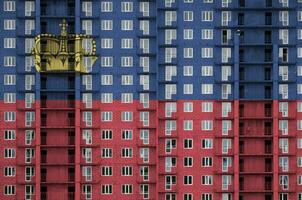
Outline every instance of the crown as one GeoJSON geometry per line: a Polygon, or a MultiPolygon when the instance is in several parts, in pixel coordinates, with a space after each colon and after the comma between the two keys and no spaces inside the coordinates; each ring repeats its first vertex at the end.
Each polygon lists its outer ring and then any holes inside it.
{"type": "Polygon", "coordinates": [[[35,63],[35,67],[38,72],[59,71],[73,71],[77,72],[86,73],[91,71],[93,65],[97,59],[96,50],[96,44],[95,40],[88,35],[80,34],[68,34],[67,30],[68,26],[65,19],[64,19],[60,25],[61,29],[60,35],[46,34],[41,34],[35,37],[35,44],[31,54],[34,56],[35,63]]]}

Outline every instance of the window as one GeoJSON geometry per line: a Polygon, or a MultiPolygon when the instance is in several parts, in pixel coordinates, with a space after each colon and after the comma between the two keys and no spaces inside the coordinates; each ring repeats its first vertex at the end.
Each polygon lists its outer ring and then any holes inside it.
{"type": "Polygon", "coordinates": [[[202,21],[213,21],[213,11],[202,11],[201,15],[202,13],[202,21]]]}
{"type": "Polygon", "coordinates": [[[15,11],[15,1],[13,0],[7,0],[3,1],[4,5],[3,10],[9,12],[15,11]]]}
{"type": "Polygon", "coordinates": [[[212,149],[213,147],[213,140],[211,139],[204,139],[201,141],[201,145],[202,149],[212,149]]]}
{"type": "Polygon", "coordinates": [[[231,21],[231,13],[232,15],[231,11],[222,11],[221,14],[221,25],[224,26],[228,26],[230,21],[231,21]]]}
{"type": "Polygon", "coordinates": [[[101,20],[101,30],[105,31],[112,30],[113,30],[113,20],[101,20]]]}
{"type": "Polygon", "coordinates": [[[113,48],[113,39],[111,38],[102,38],[101,41],[101,48],[105,49],[109,49],[113,48]]]}
{"type": "Polygon", "coordinates": [[[193,139],[184,139],[184,149],[192,149],[193,147],[193,139]]]}
{"type": "Polygon", "coordinates": [[[121,57],[121,67],[133,67],[133,57],[121,57]]]}
{"type": "Polygon", "coordinates": [[[193,194],[191,194],[185,193],[184,196],[183,200],[193,200],[193,194]]]}
{"type": "Polygon", "coordinates": [[[213,29],[202,29],[202,39],[205,40],[212,40],[213,38],[213,29]]]}
{"type": "Polygon", "coordinates": [[[133,154],[133,152],[132,148],[122,148],[121,153],[121,157],[124,158],[132,158],[133,154]]]}
{"type": "Polygon", "coordinates": [[[16,93],[4,93],[4,103],[16,103],[16,93]]]}
{"type": "Polygon", "coordinates": [[[204,185],[212,185],[213,183],[213,177],[209,175],[205,175],[201,177],[201,184],[204,185]]]}
{"type": "Polygon", "coordinates": [[[14,177],[16,175],[16,171],[15,167],[9,166],[5,167],[4,168],[4,176],[7,177],[14,177]]]}
{"type": "Polygon", "coordinates": [[[7,67],[12,67],[16,66],[16,57],[12,56],[6,56],[2,57],[4,58],[4,66],[7,67]]]}
{"type": "Polygon", "coordinates": [[[104,103],[112,103],[113,101],[113,93],[101,93],[101,102],[104,103]]]}
{"type": "Polygon", "coordinates": [[[101,78],[101,84],[104,85],[112,85],[113,83],[113,75],[102,75],[101,78]]]}
{"type": "Polygon", "coordinates": [[[91,16],[92,16],[92,3],[93,2],[89,1],[84,2],[86,1],[82,2],[82,12],[84,12],[86,17],[91,16]]]}
{"type": "Polygon", "coordinates": [[[183,66],[183,75],[186,76],[193,76],[193,66],[183,66]]]}
{"type": "Polygon", "coordinates": [[[29,52],[30,54],[34,46],[35,42],[36,41],[32,38],[25,38],[25,51],[24,49],[25,53],[29,54],[29,52]]]}
{"type": "Polygon", "coordinates": [[[193,29],[184,29],[183,35],[185,36],[183,36],[184,40],[192,40],[193,38],[193,29]]]}
{"type": "Polygon", "coordinates": [[[101,2],[101,12],[113,12],[113,2],[108,2],[110,1],[106,2],[101,2]]]}
{"type": "Polygon", "coordinates": [[[113,57],[101,57],[101,66],[104,67],[113,67],[113,57]]]}
{"type": "MultiPolygon", "coordinates": [[[[203,193],[201,196],[201,200],[212,200],[212,194],[210,193],[203,193]]],[[[223,198],[222,198],[222,200],[227,200],[223,198]]]]}
{"type": "Polygon", "coordinates": [[[121,96],[121,102],[124,103],[132,103],[133,101],[133,93],[122,93],[121,96]]]}
{"type": "Polygon", "coordinates": [[[16,46],[16,39],[14,38],[4,38],[4,48],[15,48],[16,46]]]}
{"type": "Polygon", "coordinates": [[[132,49],[133,47],[133,39],[129,38],[122,38],[121,41],[121,48],[124,49],[132,49]]]}
{"type": "Polygon", "coordinates": [[[104,176],[112,176],[113,172],[112,174],[113,170],[112,167],[108,166],[102,166],[101,169],[101,175],[104,176]]]}
{"type": "Polygon", "coordinates": [[[16,154],[16,152],[14,148],[5,148],[4,151],[4,158],[15,158],[16,154]]]}
{"type": "Polygon", "coordinates": [[[184,11],[183,13],[184,21],[193,21],[193,15],[194,15],[193,11],[184,11]]]}
{"type": "Polygon", "coordinates": [[[16,134],[15,130],[5,130],[4,133],[4,140],[15,140],[16,138],[16,134]]]}
{"type": "Polygon", "coordinates": [[[123,195],[124,194],[132,194],[132,185],[128,184],[123,184],[122,187],[121,191],[123,195]]]}
{"type": "Polygon", "coordinates": [[[191,48],[185,48],[183,49],[184,51],[184,58],[193,58],[193,50],[195,49],[191,48]]]}
{"type": "Polygon", "coordinates": [[[8,20],[4,20],[4,30],[15,30],[16,28],[16,21],[14,20],[8,19],[10,20],[6,19],[8,20]]]}
{"type": "Polygon", "coordinates": [[[201,51],[201,57],[204,58],[213,58],[213,48],[202,48],[201,51]]]}
{"type": "Polygon", "coordinates": [[[92,35],[92,20],[82,20],[82,29],[86,35],[92,35]]]}
{"type": "Polygon", "coordinates": [[[202,112],[213,112],[213,102],[202,102],[201,106],[202,108],[202,112]]]}
{"type": "Polygon", "coordinates": [[[202,120],[201,123],[201,130],[205,130],[210,131],[208,130],[213,130],[213,121],[209,120],[202,120]]]}
{"type": "Polygon", "coordinates": [[[184,177],[184,185],[192,185],[193,183],[193,176],[191,175],[187,175],[185,176],[184,177]]]}
{"type": "Polygon", "coordinates": [[[16,119],[16,113],[12,111],[7,111],[9,112],[4,112],[4,121],[7,122],[14,122],[16,119]]]}
{"type": "Polygon", "coordinates": [[[131,75],[122,75],[121,78],[121,85],[133,85],[133,76],[131,75]]]}
{"type": "Polygon", "coordinates": [[[35,30],[35,20],[25,20],[25,35],[31,35],[33,30],[35,30]]]}
{"type": "Polygon", "coordinates": [[[131,130],[122,130],[122,137],[120,137],[124,140],[132,140],[133,135],[133,131],[131,130]]]}
{"type": "Polygon", "coordinates": [[[201,94],[213,94],[213,85],[211,84],[202,84],[201,86],[202,92],[201,90],[201,94]]]}
{"type": "Polygon", "coordinates": [[[82,138],[85,142],[86,145],[88,145],[92,144],[92,130],[83,130],[82,133],[82,138]]]}
{"type": "Polygon", "coordinates": [[[35,1],[25,1],[25,14],[23,15],[27,16],[31,16],[32,14],[33,11],[34,13],[35,9],[35,1]]]}
{"type": "Polygon", "coordinates": [[[133,113],[129,111],[122,111],[121,114],[121,121],[126,122],[132,121],[133,119],[133,113]]]}
{"type": "Polygon", "coordinates": [[[104,129],[106,130],[102,130],[101,133],[101,139],[104,140],[111,140],[113,135],[112,130],[104,129]]]}
{"type": "Polygon", "coordinates": [[[144,145],[148,145],[149,143],[149,130],[140,130],[140,140],[142,140],[144,145]]]}
{"type": "Polygon", "coordinates": [[[133,12],[133,2],[121,2],[121,12],[133,12]]]}
{"type": "Polygon", "coordinates": [[[186,131],[189,131],[193,130],[193,120],[184,120],[184,128],[182,128],[186,131]]]}
{"type": "Polygon", "coordinates": [[[133,20],[121,20],[121,30],[126,31],[128,31],[133,30],[133,20]]]}
{"type": "Polygon", "coordinates": [[[202,157],[201,164],[202,167],[212,167],[213,161],[212,157],[202,157]]]}
{"type": "Polygon", "coordinates": [[[101,151],[101,157],[104,158],[112,158],[113,154],[113,150],[110,148],[102,148],[101,151]]]}
{"type": "Polygon", "coordinates": [[[213,76],[213,66],[202,66],[201,69],[201,76],[213,76]]]}
{"type": "Polygon", "coordinates": [[[108,194],[106,195],[111,194],[112,194],[113,186],[108,184],[104,184],[104,186],[103,184],[101,188],[103,189],[101,190],[102,194],[108,194]]]}
{"type": "Polygon", "coordinates": [[[15,189],[16,191],[15,185],[5,185],[4,188],[4,194],[7,195],[15,195],[15,189]]]}
{"type": "Polygon", "coordinates": [[[183,106],[184,104],[184,112],[193,112],[193,102],[184,102],[183,106]]]}
{"type": "Polygon", "coordinates": [[[112,121],[113,115],[113,113],[109,111],[103,111],[105,112],[101,112],[101,121],[107,122],[105,121],[109,122],[107,121],[112,121]]]}
{"type": "Polygon", "coordinates": [[[193,94],[193,84],[184,84],[183,87],[183,93],[186,94],[193,94]]]}

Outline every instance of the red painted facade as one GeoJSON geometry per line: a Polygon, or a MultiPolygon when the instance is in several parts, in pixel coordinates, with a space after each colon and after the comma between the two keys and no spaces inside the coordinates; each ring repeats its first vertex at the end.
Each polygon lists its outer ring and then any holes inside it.
{"type": "Polygon", "coordinates": [[[231,110],[223,115],[222,101],[213,101],[213,110],[209,112],[202,112],[202,101],[177,101],[177,109],[169,115],[165,105],[174,101],[151,101],[149,108],[145,108],[137,101],[128,104],[115,101],[110,104],[105,104],[98,101],[93,102],[92,108],[87,108],[85,104],[80,102],[48,101],[35,102],[31,108],[25,108],[24,102],[20,101],[16,104],[0,104],[0,128],[2,133],[10,129],[16,129],[16,139],[10,140],[0,139],[1,153],[7,148],[16,148],[16,158],[1,158],[0,169],[3,173],[5,166],[16,166],[16,176],[1,178],[0,185],[1,189],[6,185],[16,185],[16,196],[6,196],[0,193],[0,200],[24,199],[25,185],[35,185],[35,190],[32,199],[43,199],[44,195],[49,199],[87,199],[82,190],[85,184],[91,186],[91,199],[145,199],[140,192],[141,185],[148,185],[149,191],[148,199],[165,199],[167,195],[177,195],[177,199],[182,199],[185,194],[192,194],[195,199],[200,199],[203,193],[211,193],[213,199],[222,199],[222,195],[231,194],[234,200],[265,200],[270,198],[278,200],[281,192],[289,194],[289,199],[297,199],[297,192],[302,190],[301,186],[297,186],[297,174],[301,173],[301,169],[297,168],[297,157],[302,155],[302,151],[297,148],[296,139],[299,134],[297,130],[297,121],[302,113],[297,112],[296,101],[288,101],[288,115],[280,113],[280,101],[231,101],[231,110]],[[15,122],[4,122],[4,113],[8,111],[15,111],[17,117],[15,122]],[[31,126],[26,126],[24,115],[30,111],[35,111],[35,119],[31,126]],[[288,175],[289,184],[287,189],[281,187],[279,183],[281,175],[288,175]],[[83,112],[92,112],[92,125],[83,122],[83,112]],[[131,121],[121,121],[122,111],[128,111],[133,113],[131,121]],[[106,122],[102,120],[102,113],[107,111],[113,112],[112,121],[106,122]],[[149,142],[145,144],[140,135],[140,130],[149,130],[149,142]],[[205,119],[213,122],[213,128],[209,130],[202,130],[202,123],[205,119]],[[149,124],[143,124],[140,117],[140,112],[149,112],[149,124]],[[280,157],[288,157],[288,170],[280,167],[279,162],[280,157]],[[121,193],[123,184],[129,184],[133,187],[130,195],[121,193]],[[30,142],[26,142],[26,130],[35,130],[35,137],[30,142]],[[34,167],[34,175],[27,181],[25,168],[30,166],[34,167]],[[92,168],[91,178],[83,177],[83,169],[86,165],[92,168]],[[142,148],[149,148],[149,159],[145,160],[139,155],[142,148]],[[91,142],[87,142],[83,137],[83,130],[91,130],[92,134],[91,142]],[[281,131],[279,126],[280,120],[288,120],[288,131],[281,131]],[[193,102],[193,112],[184,112],[184,102],[193,102]],[[132,166],[132,173],[127,176],[122,176],[122,168],[126,166],[132,166]],[[288,151],[282,150],[280,146],[280,139],[288,139],[288,151]],[[167,121],[174,121],[177,125],[176,130],[167,131],[167,121]],[[112,194],[102,194],[102,188],[106,185],[112,185],[112,194]],[[84,148],[92,149],[91,160],[83,157],[84,148]],[[192,130],[185,130],[184,126],[185,120],[193,120],[192,130]],[[206,138],[213,141],[212,148],[205,148],[202,143],[206,138]],[[123,138],[122,133],[126,130],[132,130],[132,136],[128,139],[123,138]],[[123,148],[130,148],[132,152],[128,158],[123,157],[123,148]],[[31,148],[34,152],[33,158],[26,160],[26,151],[31,148]],[[203,166],[204,156],[212,159],[210,167],[203,166]],[[229,167],[223,168],[223,160],[226,156],[231,159],[229,167]],[[105,166],[111,167],[111,175],[105,176],[102,171],[105,166]],[[141,170],[143,166],[148,168],[148,178],[141,176],[141,170]],[[211,184],[203,184],[203,176],[212,176],[211,184]],[[223,141],[228,139],[232,142],[228,150],[224,150],[223,141]],[[223,121],[229,121],[232,125],[227,131],[223,127],[223,121]],[[184,184],[186,176],[193,176],[192,184],[184,184]],[[230,176],[229,185],[223,186],[224,176],[230,176]],[[185,166],[185,160],[188,156],[192,161],[192,166],[185,166]],[[102,135],[105,130],[112,132],[109,139],[102,135]],[[105,157],[104,149],[111,149],[110,158],[105,157]],[[186,146],[185,140],[191,140],[193,145],[186,146]],[[166,163],[170,158],[172,164],[171,169],[166,163]],[[169,185],[166,180],[173,180],[169,185]]]}

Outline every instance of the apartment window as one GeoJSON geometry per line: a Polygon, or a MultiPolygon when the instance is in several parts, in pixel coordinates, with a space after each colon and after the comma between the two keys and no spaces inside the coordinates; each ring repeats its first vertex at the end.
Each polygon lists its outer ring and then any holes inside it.
{"type": "Polygon", "coordinates": [[[133,47],[133,39],[129,38],[122,38],[121,41],[121,48],[124,49],[132,49],[133,47]]]}
{"type": "Polygon", "coordinates": [[[113,57],[101,57],[101,66],[104,67],[113,67],[113,57]]]}
{"type": "Polygon", "coordinates": [[[193,84],[184,84],[183,88],[184,92],[183,90],[184,94],[193,94],[193,84]]]}
{"type": "Polygon", "coordinates": [[[121,20],[121,30],[126,31],[128,31],[133,30],[133,20],[121,20]]]}
{"type": "Polygon", "coordinates": [[[201,87],[201,94],[213,94],[213,84],[202,84],[201,87]]]}
{"type": "Polygon", "coordinates": [[[193,21],[193,15],[194,15],[193,11],[184,11],[183,13],[184,21],[193,21]]]}
{"type": "MultiPolygon", "coordinates": [[[[288,11],[279,11],[279,21],[281,22],[282,26],[288,26],[289,24],[289,15],[288,11]]],[[[301,19],[301,12],[302,11],[298,12],[298,20],[301,19]]]]}
{"type": "Polygon", "coordinates": [[[129,111],[122,111],[121,114],[121,121],[126,122],[132,121],[133,119],[133,113],[129,111]]]}
{"type": "Polygon", "coordinates": [[[113,12],[113,2],[108,1],[106,2],[101,2],[101,12],[113,12]]]}
{"type": "Polygon", "coordinates": [[[132,140],[133,136],[133,131],[131,130],[122,130],[122,139],[125,140],[132,140]]]}
{"type": "Polygon", "coordinates": [[[112,174],[113,171],[113,168],[109,166],[102,166],[101,169],[101,175],[104,176],[112,176],[113,172],[112,174]]]}
{"type": "Polygon", "coordinates": [[[193,38],[193,29],[185,29],[183,30],[183,34],[184,36],[183,35],[184,40],[192,40],[193,38]]]}
{"type": "Polygon", "coordinates": [[[16,189],[15,187],[17,186],[13,185],[5,185],[4,188],[4,195],[15,195],[16,189]]]}
{"type": "Polygon", "coordinates": [[[113,154],[113,150],[110,148],[102,148],[101,151],[102,152],[101,155],[102,158],[112,158],[113,154]]]}
{"type": "Polygon", "coordinates": [[[133,12],[133,2],[121,2],[121,12],[133,12]]]}
{"type": "Polygon", "coordinates": [[[31,13],[35,11],[35,1],[25,1],[25,16],[30,16],[33,14],[31,13]]]}
{"type": "Polygon", "coordinates": [[[201,35],[203,40],[212,40],[213,38],[213,29],[202,29],[202,34],[201,35]]]}
{"type": "Polygon", "coordinates": [[[183,49],[184,51],[184,58],[193,58],[193,50],[195,49],[191,48],[185,48],[183,49]]]}
{"type": "Polygon", "coordinates": [[[121,78],[121,85],[133,85],[133,76],[131,75],[122,75],[121,78]]]}
{"type": "Polygon", "coordinates": [[[35,30],[35,20],[25,20],[25,35],[31,35],[33,30],[35,30]]]}
{"type": "Polygon", "coordinates": [[[124,103],[132,103],[133,101],[133,93],[122,93],[121,96],[121,102],[124,103]]]}
{"type": "Polygon", "coordinates": [[[298,21],[302,21],[302,11],[297,11],[297,19],[298,21]]]}
{"type": "Polygon", "coordinates": [[[193,194],[185,193],[183,199],[184,200],[193,200],[193,194]]]}
{"type": "Polygon", "coordinates": [[[101,20],[101,30],[106,31],[108,31],[113,30],[113,20],[101,20]]]}
{"type": "Polygon", "coordinates": [[[211,120],[202,120],[201,123],[201,130],[210,131],[208,130],[213,130],[213,121],[211,120]]]}
{"type": "Polygon", "coordinates": [[[113,101],[113,93],[101,93],[101,103],[112,103],[113,101]]]}
{"type": "Polygon", "coordinates": [[[202,48],[201,51],[201,57],[204,58],[213,58],[213,48],[202,48]]]}
{"type": "Polygon", "coordinates": [[[176,29],[166,29],[165,32],[165,44],[172,44],[172,40],[176,40],[177,38],[177,33],[176,29]]]}
{"type": "Polygon", "coordinates": [[[177,12],[175,11],[165,11],[165,25],[168,26],[172,26],[172,23],[177,21],[177,12]]]}
{"type": "Polygon", "coordinates": [[[92,20],[82,20],[82,30],[83,30],[85,34],[90,35],[92,35],[92,20]]]}
{"type": "Polygon", "coordinates": [[[12,67],[16,66],[16,57],[12,56],[6,56],[2,57],[4,58],[4,66],[7,67],[12,67]]]}
{"type": "Polygon", "coordinates": [[[184,105],[184,112],[193,112],[193,102],[184,102],[183,107],[184,105]]]}
{"type": "Polygon", "coordinates": [[[15,167],[9,166],[5,167],[4,168],[4,176],[7,177],[14,177],[16,175],[16,171],[15,167]]]}
{"type": "Polygon", "coordinates": [[[193,76],[193,66],[184,66],[183,69],[183,75],[186,76],[193,76]]]}
{"type": "Polygon", "coordinates": [[[112,130],[106,129],[105,129],[101,131],[101,139],[104,140],[112,140],[113,135],[112,130]]]}
{"type": "Polygon", "coordinates": [[[122,158],[132,158],[133,154],[133,149],[131,148],[122,148],[121,155],[122,158]]]}
{"type": "Polygon", "coordinates": [[[7,122],[14,122],[16,119],[16,113],[12,111],[7,111],[9,112],[4,112],[4,121],[7,122]]]}
{"type": "MultiPolygon", "coordinates": [[[[211,193],[204,193],[201,195],[201,200],[212,200],[212,194],[211,193]]],[[[226,199],[223,198],[222,200],[226,200],[226,199]]],[[[227,200],[228,200],[228,199],[227,200]]]]}
{"type": "Polygon", "coordinates": [[[143,144],[148,145],[149,143],[149,130],[140,130],[140,140],[144,141],[143,142],[143,144]]]}
{"type": "Polygon", "coordinates": [[[204,185],[212,185],[213,183],[213,177],[209,175],[205,175],[201,177],[201,184],[204,185]]]}
{"type": "Polygon", "coordinates": [[[185,131],[189,131],[193,130],[193,120],[184,120],[184,129],[185,131]]]}
{"type": "MultiPolygon", "coordinates": [[[[133,57],[127,56],[129,57],[123,57],[125,56],[121,57],[121,67],[133,67],[133,57]]],[[[127,46],[130,48],[132,48],[132,46],[127,46]]]]}
{"type": "Polygon", "coordinates": [[[4,93],[4,103],[16,103],[16,93],[4,93]]]}
{"type": "Polygon", "coordinates": [[[16,135],[15,130],[5,130],[4,133],[4,140],[15,140],[16,139],[16,135]]]}
{"type": "Polygon", "coordinates": [[[4,38],[4,48],[15,48],[16,46],[16,39],[14,38],[4,38]]]}
{"type": "Polygon", "coordinates": [[[8,19],[10,20],[4,20],[4,30],[15,30],[16,26],[16,21],[14,20],[8,19]]]}
{"type": "Polygon", "coordinates": [[[202,112],[213,112],[213,103],[211,102],[202,102],[201,106],[202,108],[202,112]]]}
{"type": "Polygon", "coordinates": [[[222,11],[221,14],[221,25],[224,26],[228,26],[230,21],[231,21],[231,13],[232,15],[231,11],[222,11]]]}
{"type": "Polygon", "coordinates": [[[212,167],[213,163],[213,161],[212,157],[202,157],[201,164],[202,167],[212,167]]]}
{"type": "Polygon", "coordinates": [[[122,187],[121,191],[123,195],[124,194],[132,194],[132,185],[128,184],[123,184],[122,187]]]}
{"type": "Polygon", "coordinates": [[[3,10],[8,12],[12,12],[15,11],[15,1],[13,0],[5,0],[7,1],[3,1],[4,5],[3,10]]]}
{"type": "Polygon", "coordinates": [[[4,151],[4,158],[15,158],[16,154],[16,152],[14,148],[5,148],[4,151]]]}
{"type": "Polygon", "coordinates": [[[91,16],[92,16],[92,2],[88,1],[86,2],[82,2],[82,12],[84,12],[86,17],[91,16]]]}
{"type": "Polygon", "coordinates": [[[101,120],[105,122],[112,121],[113,115],[113,113],[109,111],[103,111],[105,112],[101,112],[101,120]]]}
{"type": "Polygon", "coordinates": [[[184,185],[192,185],[193,183],[193,176],[191,175],[187,175],[185,176],[184,177],[184,185]]]}
{"type": "Polygon", "coordinates": [[[213,11],[202,11],[202,21],[213,21],[213,11]]]}
{"type": "Polygon", "coordinates": [[[106,49],[112,49],[113,47],[113,39],[111,38],[102,38],[101,41],[101,48],[106,49]]]}
{"type": "Polygon", "coordinates": [[[101,84],[104,85],[112,85],[113,83],[113,75],[102,75],[101,78],[101,84]]]}
{"type": "Polygon", "coordinates": [[[297,29],[297,39],[300,40],[302,39],[302,29],[297,29]]]}
{"type": "Polygon", "coordinates": [[[143,14],[143,16],[149,16],[149,10],[150,10],[149,6],[149,2],[140,2],[140,12],[144,13],[143,14]]]}
{"type": "Polygon", "coordinates": [[[102,185],[101,189],[102,188],[101,192],[103,193],[101,194],[108,194],[106,195],[111,194],[112,194],[113,190],[113,186],[108,184],[106,184],[102,185]]]}
{"type": "Polygon", "coordinates": [[[201,76],[213,76],[213,66],[202,66],[201,69],[201,76]]]}

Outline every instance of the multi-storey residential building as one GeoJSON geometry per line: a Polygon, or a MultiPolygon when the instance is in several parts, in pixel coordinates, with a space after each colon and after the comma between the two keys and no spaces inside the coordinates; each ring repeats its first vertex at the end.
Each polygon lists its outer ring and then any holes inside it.
{"type": "Polygon", "coordinates": [[[1,0],[0,7],[0,64],[0,200],[6,200],[134,200],[302,200],[302,0],[1,0]]]}

